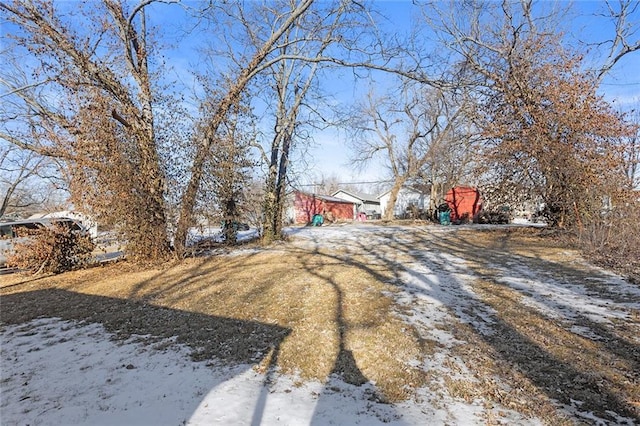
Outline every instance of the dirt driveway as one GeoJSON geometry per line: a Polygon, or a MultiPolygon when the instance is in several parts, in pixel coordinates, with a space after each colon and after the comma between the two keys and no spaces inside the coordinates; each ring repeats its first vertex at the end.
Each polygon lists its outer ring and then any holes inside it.
{"type": "Polygon", "coordinates": [[[640,288],[588,264],[577,253],[541,236],[541,229],[516,227],[456,227],[359,224],[290,230],[290,241],[267,248],[256,246],[209,258],[194,259],[158,270],[137,271],[121,264],[34,280],[11,276],[0,276],[1,325],[23,323],[42,316],[103,324],[107,330],[124,339],[139,334],[158,340],[171,337],[191,347],[194,359],[218,359],[231,364],[254,363],[259,371],[298,375],[303,380],[321,380],[336,376],[349,385],[374,384],[376,392],[368,397],[376,403],[409,404],[446,422],[461,423],[460,409],[476,420],[492,424],[529,422],[551,424],[640,422],[640,288]]]}

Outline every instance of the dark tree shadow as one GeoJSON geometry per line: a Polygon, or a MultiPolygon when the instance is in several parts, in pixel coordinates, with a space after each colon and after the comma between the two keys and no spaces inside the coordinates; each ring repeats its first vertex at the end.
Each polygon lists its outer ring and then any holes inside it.
{"type": "MultiPolygon", "coordinates": [[[[500,240],[491,248],[452,233],[442,237],[428,237],[423,229],[415,228],[415,235],[407,238],[408,227],[388,227],[383,233],[374,236],[385,245],[375,248],[365,239],[375,237],[362,234],[362,241],[349,240],[354,250],[337,256],[317,248],[328,244],[321,232],[314,232],[316,243],[315,254],[363,271],[387,283],[390,278],[379,273],[380,267],[395,274],[395,283],[405,291],[412,291],[441,301],[454,316],[460,313],[433,281],[428,285],[411,287],[400,281],[404,272],[420,279],[420,273],[412,270],[408,263],[426,266],[440,281],[449,283],[448,291],[454,293],[471,318],[477,317],[478,321],[470,323],[480,339],[493,349],[500,361],[529,379],[542,394],[559,404],[569,405],[576,401],[582,403],[581,411],[590,411],[609,422],[621,421],[615,415],[628,417],[633,422],[640,422],[639,408],[630,406],[612,381],[602,381],[596,372],[584,371],[576,351],[576,362],[554,356],[553,351],[533,338],[532,331],[522,327],[518,322],[487,309],[488,304],[468,289],[468,285],[452,275],[451,256],[485,265],[488,258],[504,266],[519,261],[537,274],[550,270],[572,283],[582,275],[578,265],[552,263],[540,257],[521,257],[508,251],[508,241],[500,240]],[[483,324],[493,329],[494,333],[486,333],[476,325],[483,324]],[[403,256],[407,263],[403,263],[393,256],[394,252],[403,256]],[[493,320],[487,324],[480,315],[493,320]]],[[[177,336],[177,342],[188,345],[194,350],[194,359],[219,359],[231,364],[267,361],[267,373],[253,415],[252,424],[261,424],[281,344],[291,330],[285,328],[249,321],[241,321],[158,307],[147,303],[87,295],[54,289],[8,295],[0,297],[0,321],[4,324],[20,323],[41,317],[59,317],[63,319],[101,323],[118,338],[125,339],[133,334],[151,335],[159,339],[177,336]]],[[[350,326],[344,317],[341,282],[317,269],[317,263],[303,265],[305,270],[331,287],[336,296],[335,315],[339,345],[331,374],[347,384],[358,386],[368,385],[369,380],[358,367],[357,361],[346,343],[346,336],[350,326]]],[[[579,321],[600,337],[603,351],[638,366],[639,344],[618,337],[615,329],[578,317],[579,321]]],[[[325,418],[319,414],[331,411],[334,400],[325,393],[319,396],[312,423],[321,423],[325,418]]],[[[474,276],[520,293],[481,268],[471,271],[474,276]]],[[[621,380],[640,381],[637,370],[621,380]]],[[[602,298],[614,295],[603,288],[602,298]]],[[[345,241],[338,241],[337,245],[345,246],[345,241]]],[[[368,232],[380,232],[373,227],[368,232]]],[[[639,399],[631,395],[633,402],[639,399]]]]}
{"type": "MultiPolygon", "coordinates": [[[[461,308],[467,318],[476,319],[469,324],[476,329],[477,336],[495,350],[501,362],[522,374],[561,408],[559,404],[570,406],[578,400],[580,412],[591,412],[607,422],[640,421],[639,408],[630,406],[613,383],[602,379],[597,371],[585,371],[579,361],[581,353],[575,352],[576,363],[560,359],[527,335],[528,331],[491,311],[486,303],[470,292],[463,282],[454,276],[457,266],[451,262],[451,256],[478,263],[480,269],[470,268],[473,275],[505,288],[510,287],[481,268],[488,266],[488,260],[503,265],[515,263],[524,264],[537,274],[544,276],[551,270],[563,279],[559,283],[567,282],[578,286],[584,273],[578,264],[550,262],[539,256],[525,257],[509,252],[510,230],[491,247],[487,247],[454,230],[439,237],[428,234],[429,229],[401,227],[389,227],[383,231],[361,227],[362,235],[356,234],[349,241],[353,246],[352,252],[369,257],[373,262],[359,260],[349,254],[335,257],[335,259],[379,277],[371,264],[383,265],[395,275],[395,284],[410,291],[420,293],[443,303],[455,317],[461,308]],[[415,279],[423,279],[408,266],[412,263],[428,267],[439,280],[450,284],[448,289],[460,302],[461,306],[452,306],[450,298],[442,298],[443,294],[439,285],[431,282],[423,287],[407,285],[402,282],[401,273],[407,273],[415,279]],[[493,333],[487,333],[485,329],[476,328],[477,324],[493,329],[493,333]],[[383,241],[381,245],[372,244],[373,238],[383,241]],[[405,263],[397,262],[397,255],[402,255],[405,263]],[[415,232],[411,237],[407,236],[407,232],[415,232]],[[430,253],[428,257],[422,256],[426,252],[430,253]]],[[[602,351],[618,357],[634,366],[638,365],[639,345],[617,337],[610,327],[588,321],[587,326],[601,338],[602,351]]],[[[605,287],[597,289],[599,297],[622,302],[622,296],[605,287]]],[[[637,370],[618,378],[636,383],[640,378],[637,370]]],[[[318,247],[329,243],[318,234],[312,240],[318,247]]],[[[345,241],[337,241],[336,245],[344,247],[345,241]]],[[[637,396],[630,395],[632,401],[638,401],[637,396]]],[[[584,324],[585,317],[576,316],[584,324]]],[[[584,422],[585,418],[573,418],[584,422]]],[[[538,300],[545,299],[539,295],[538,300]]]]}
{"type": "MultiPolygon", "coordinates": [[[[337,331],[338,349],[331,372],[327,378],[327,383],[319,397],[311,421],[311,425],[338,424],[345,420],[339,417],[349,413],[354,420],[363,414],[363,407],[367,407],[366,413],[370,420],[376,417],[382,424],[393,420],[394,424],[402,425],[402,415],[398,412],[393,404],[389,404],[386,397],[379,392],[358,366],[357,361],[352,350],[347,347],[347,333],[354,327],[360,328],[369,326],[365,324],[352,325],[345,319],[344,308],[345,295],[341,283],[333,276],[322,271],[316,262],[310,263],[303,262],[303,266],[306,272],[315,277],[331,288],[336,297],[333,315],[334,321],[337,331]],[[342,391],[341,386],[335,386],[338,382],[361,389],[352,393],[348,408],[343,408],[343,412],[336,414],[334,404],[340,398],[336,393],[342,391]],[[373,403],[382,403],[377,406],[373,403]],[[338,415],[335,419],[331,416],[338,415]]],[[[379,280],[384,279],[381,275],[359,263],[353,263],[350,259],[332,255],[323,250],[318,245],[311,251],[315,259],[325,261],[329,264],[338,263],[351,267],[365,270],[379,280]]],[[[300,255],[309,253],[300,251],[300,255]]]]}
{"type": "Polygon", "coordinates": [[[3,295],[0,301],[0,321],[5,324],[18,324],[43,317],[102,324],[108,332],[123,340],[135,335],[148,335],[157,340],[176,337],[176,342],[190,346],[194,360],[217,359],[231,364],[259,362],[274,346],[278,347],[291,330],[282,327],[251,321],[246,321],[160,307],[134,301],[78,293],[57,289],[41,290],[3,295]]]}
{"type": "MultiPolygon", "coordinates": [[[[123,341],[137,335],[146,344],[174,337],[175,342],[190,347],[193,361],[211,361],[216,365],[222,363],[230,366],[264,364],[268,372],[261,394],[261,399],[255,407],[253,416],[255,424],[259,424],[263,414],[269,378],[275,368],[280,346],[291,330],[283,327],[252,321],[246,321],[154,306],[146,303],[78,293],[57,289],[49,289],[3,295],[0,299],[0,324],[5,325],[25,323],[38,318],[59,318],[63,320],[78,322],[79,326],[90,323],[101,324],[116,340],[123,341]]],[[[197,408],[200,401],[193,401],[193,410],[197,408]]]]}

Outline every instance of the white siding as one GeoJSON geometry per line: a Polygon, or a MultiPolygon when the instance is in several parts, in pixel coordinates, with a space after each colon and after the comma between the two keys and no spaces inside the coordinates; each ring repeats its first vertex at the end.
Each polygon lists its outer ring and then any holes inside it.
{"type": "MultiPolygon", "coordinates": [[[[423,210],[429,208],[430,195],[420,193],[407,188],[401,188],[397,198],[394,210],[394,216],[402,216],[410,205],[416,205],[418,208],[423,210]]],[[[380,196],[380,205],[383,216],[390,196],[390,191],[389,191],[380,196]]]]}

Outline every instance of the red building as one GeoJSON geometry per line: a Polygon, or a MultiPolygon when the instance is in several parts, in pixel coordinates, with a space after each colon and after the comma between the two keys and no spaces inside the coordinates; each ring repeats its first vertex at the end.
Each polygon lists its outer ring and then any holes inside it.
{"type": "Polygon", "coordinates": [[[314,194],[310,194],[296,191],[294,200],[295,218],[295,223],[300,224],[306,224],[311,222],[315,214],[322,214],[327,220],[327,216],[332,216],[334,220],[354,220],[354,203],[349,201],[330,196],[314,194]]]}
{"type": "Polygon", "coordinates": [[[466,220],[473,221],[482,208],[482,200],[478,189],[470,187],[455,187],[448,191],[444,198],[451,210],[451,221],[466,220]]]}

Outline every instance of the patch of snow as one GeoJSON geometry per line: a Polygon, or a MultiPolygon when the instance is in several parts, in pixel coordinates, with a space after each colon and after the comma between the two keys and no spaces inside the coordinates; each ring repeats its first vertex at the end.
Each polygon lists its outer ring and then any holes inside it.
{"type": "Polygon", "coordinates": [[[563,411],[578,420],[582,420],[588,424],[599,425],[606,425],[610,424],[623,425],[635,425],[636,423],[635,419],[622,416],[612,411],[607,411],[608,415],[615,419],[613,422],[604,420],[590,411],[584,411],[582,408],[585,402],[570,399],[570,405],[562,404],[558,401],[554,401],[563,407],[563,411]]]}
{"type": "MultiPolygon", "coordinates": [[[[210,240],[216,242],[224,242],[222,231],[220,227],[202,227],[200,228],[190,228],[187,238],[187,245],[189,246],[197,243],[203,240],[210,240]]],[[[237,235],[237,240],[240,242],[248,241],[256,238],[260,235],[258,229],[255,228],[251,228],[247,230],[238,230],[237,235]]]]}
{"type": "Polygon", "coordinates": [[[96,425],[119,424],[183,424],[189,419],[203,395],[237,372],[223,369],[212,370],[201,363],[191,363],[187,349],[175,345],[164,353],[147,351],[147,347],[140,343],[115,344],[100,324],[78,324],[57,319],[39,319],[23,325],[5,327],[2,333],[2,396],[0,406],[2,424],[58,425],[87,424],[96,425]]]}
{"type": "Polygon", "coordinates": [[[502,275],[499,281],[520,292],[524,298],[524,303],[537,309],[551,318],[564,318],[574,320],[579,316],[583,316],[596,323],[608,323],[615,319],[628,319],[632,310],[640,310],[640,289],[615,276],[608,276],[592,277],[585,281],[602,287],[612,296],[604,297],[601,291],[597,292],[590,291],[587,285],[570,280],[558,280],[550,274],[543,276],[526,265],[520,264],[510,266],[508,270],[498,265],[491,265],[495,269],[501,271],[502,275]],[[626,301],[614,301],[611,297],[617,297],[626,301]]]}
{"type": "Polygon", "coordinates": [[[590,328],[582,326],[574,325],[572,326],[571,326],[569,330],[573,333],[594,341],[602,340],[602,337],[593,332],[590,328]]]}
{"type": "Polygon", "coordinates": [[[49,317],[18,325],[4,326],[1,331],[2,353],[0,416],[3,425],[114,425],[153,425],[162,424],[199,426],[212,425],[274,425],[291,424],[328,425],[332,424],[391,425],[450,424],[483,424],[484,407],[479,403],[469,404],[420,391],[418,399],[395,404],[378,402],[374,385],[369,383],[359,387],[348,384],[333,376],[324,384],[316,381],[304,382],[298,378],[274,373],[261,374],[248,365],[229,367],[191,361],[186,347],[176,344],[170,339],[157,345],[161,350],[152,349],[143,343],[142,336],[133,336],[125,342],[116,343],[101,325],[71,322],[49,317]]]}
{"type": "Polygon", "coordinates": [[[519,225],[525,225],[535,227],[546,227],[547,223],[542,221],[532,222],[531,220],[524,218],[514,218],[511,222],[512,224],[519,225]]]}
{"type": "MultiPolygon", "coordinates": [[[[467,265],[465,259],[446,253],[439,253],[428,251],[417,252],[413,251],[412,254],[419,262],[409,262],[404,264],[405,271],[400,274],[401,287],[415,295],[413,299],[421,299],[421,303],[425,303],[437,306],[444,315],[436,320],[446,324],[445,316],[449,315],[448,309],[455,313],[458,319],[465,323],[474,324],[475,328],[482,333],[488,335],[493,333],[493,329],[487,325],[492,324],[495,311],[480,302],[471,285],[475,277],[467,265]]],[[[430,309],[429,313],[417,313],[417,317],[427,317],[435,320],[434,311],[430,309]]],[[[432,323],[429,328],[434,328],[432,323]]],[[[406,303],[404,299],[400,302],[406,303]]]]}

